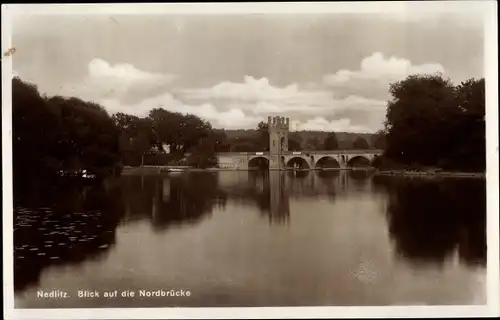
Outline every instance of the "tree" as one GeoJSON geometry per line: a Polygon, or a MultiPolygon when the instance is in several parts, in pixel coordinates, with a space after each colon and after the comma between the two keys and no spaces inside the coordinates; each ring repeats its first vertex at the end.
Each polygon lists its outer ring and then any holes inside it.
{"type": "Polygon", "coordinates": [[[387,145],[385,155],[399,163],[409,165],[414,164],[422,166],[437,166],[445,169],[481,171],[485,169],[485,123],[484,119],[485,111],[484,79],[477,80],[470,79],[455,87],[448,79],[444,79],[439,75],[413,75],[402,81],[391,84],[390,91],[392,98],[388,104],[385,126],[387,145]]]}
{"type": "Polygon", "coordinates": [[[258,124],[255,130],[248,130],[250,133],[240,132],[239,131],[238,135],[233,137],[226,142],[226,146],[230,151],[241,152],[250,152],[269,151],[269,139],[268,124],[262,121],[258,123],[258,124]]]}
{"type": "Polygon", "coordinates": [[[159,147],[160,151],[162,147],[155,130],[153,121],[148,118],[141,118],[121,113],[117,113],[112,116],[113,121],[120,131],[120,146],[122,153],[122,159],[124,164],[129,165],[137,165],[141,164],[143,155],[154,146],[159,147]]]}
{"type": "Polygon", "coordinates": [[[159,108],[150,110],[149,117],[153,122],[153,125],[156,130],[158,137],[160,143],[164,143],[170,145],[171,151],[182,155],[188,151],[192,147],[197,145],[202,138],[206,138],[211,134],[212,130],[210,123],[192,114],[187,114],[175,113],[159,108]]]}
{"type": "Polygon", "coordinates": [[[448,140],[450,145],[449,152],[444,160],[442,156],[441,162],[451,168],[455,168],[463,170],[484,171],[486,167],[486,161],[485,157],[486,153],[485,125],[485,85],[484,78],[478,80],[470,79],[457,86],[455,90],[456,107],[455,112],[451,114],[447,132],[449,136],[448,140]]]}
{"type": "Polygon", "coordinates": [[[175,113],[165,110],[161,108],[156,108],[151,110],[150,110],[148,118],[152,120],[158,136],[158,140],[163,143],[169,144],[171,148],[171,152],[176,153],[181,152],[181,147],[179,144],[178,137],[180,136],[179,132],[182,126],[183,121],[181,113],[175,113]]]}
{"type": "Polygon", "coordinates": [[[373,147],[376,149],[385,149],[386,147],[386,134],[383,130],[379,130],[375,135],[373,143],[373,147]]]}
{"type": "Polygon", "coordinates": [[[258,134],[256,143],[258,146],[258,151],[269,151],[270,146],[269,143],[269,137],[268,124],[262,121],[258,123],[257,130],[258,134]]]}
{"type": "Polygon", "coordinates": [[[224,129],[219,129],[213,131],[215,146],[215,151],[218,152],[229,152],[231,147],[227,137],[227,135],[224,129]]]}
{"type": "Polygon", "coordinates": [[[243,142],[236,143],[231,146],[231,151],[234,152],[253,152],[257,151],[256,146],[247,141],[241,141],[243,142]]]}
{"type": "MultiPolygon", "coordinates": [[[[212,128],[209,122],[203,120],[197,116],[191,114],[183,115],[176,142],[183,147],[180,150],[185,151],[190,150],[191,147],[199,144],[201,140],[207,138],[212,134],[212,128]]],[[[208,141],[211,141],[214,143],[214,139],[208,141]]]]}
{"type": "Polygon", "coordinates": [[[312,138],[311,138],[306,141],[306,150],[318,150],[320,146],[320,142],[318,138],[316,137],[312,138]]]}
{"type": "Polygon", "coordinates": [[[60,138],[55,148],[57,156],[62,162],[62,169],[80,172],[85,169],[91,171],[101,177],[105,177],[111,174],[121,160],[119,139],[120,133],[113,120],[107,113],[103,107],[97,104],[90,102],[86,102],[76,98],[67,98],[56,96],[48,99],[47,102],[59,110],[61,117],[61,127],[60,138]]]}
{"type": "Polygon", "coordinates": [[[338,149],[338,141],[335,133],[333,132],[332,132],[325,138],[324,143],[324,150],[334,150],[338,149]]]}
{"type": "Polygon", "coordinates": [[[52,106],[38,93],[38,89],[35,85],[29,84],[16,77],[12,83],[12,111],[13,139],[12,143],[13,153],[13,167],[14,187],[29,185],[33,182],[39,182],[51,175],[54,175],[60,167],[59,163],[61,159],[56,157],[53,151],[56,144],[60,137],[60,128],[61,124],[59,111],[52,106]]]}
{"type": "Polygon", "coordinates": [[[52,179],[57,179],[61,170],[70,170],[76,173],[81,173],[85,169],[92,171],[99,176],[103,178],[113,173],[120,164],[121,157],[120,148],[120,131],[114,121],[100,105],[75,98],[55,97],[42,97],[35,86],[26,83],[18,78],[13,78],[13,132],[15,137],[13,142],[14,162],[14,175],[15,187],[21,183],[28,185],[35,183],[51,185],[52,179]]]}
{"type": "Polygon", "coordinates": [[[301,150],[301,146],[300,143],[294,140],[289,138],[288,141],[288,149],[292,151],[297,151],[301,150]]]}
{"type": "Polygon", "coordinates": [[[190,153],[187,159],[187,165],[199,168],[205,168],[217,166],[218,162],[215,152],[215,143],[212,138],[202,138],[198,144],[190,149],[190,153]]]}
{"type": "Polygon", "coordinates": [[[300,147],[302,147],[303,138],[300,132],[289,132],[288,138],[289,140],[293,140],[299,143],[300,147]]]}
{"type": "Polygon", "coordinates": [[[365,149],[369,149],[369,147],[368,143],[364,138],[360,137],[359,137],[355,139],[352,146],[353,146],[354,149],[359,149],[363,150],[365,149]]]}
{"type": "Polygon", "coordinates": [[[390,85],[390,92],[392,99],[388,103],[385,125],[387,144],[386,155],[399,162],[409,164],[431,165],[437,163],[441,153],[446,151],[449,134],[442,134],[447,122],[447,113],[453,112],[454,88],[451,82],[447,79],[443,79],[441,75],[412,75],[403,80],[390,85]]]}

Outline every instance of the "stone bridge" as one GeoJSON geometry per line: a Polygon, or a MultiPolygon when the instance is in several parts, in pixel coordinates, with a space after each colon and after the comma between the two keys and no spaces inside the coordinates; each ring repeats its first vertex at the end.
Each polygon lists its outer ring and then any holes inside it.
{"type": "Polygon", "coordinates": [[[266,168],[270,170],[285,170],[288,168],[311,169],[322,168],[326,167],[331,168],[346,168],[356,166],[370,166],[373,160],[377,155],[381,155],[383,151],[370,149],[364,150],[339,150],[317,151],[288,151],[288,137],[290,126],[289,118],[279,117],[277,116],[273,118],[268,116],[269,152],[230,152],[217,154],[219,167],[240,170],[247,170],[253,168],[266,168]]]}
{"type": "Polygon", "coordinates": [[[233,152],[217,153],[220,168],[226,168],[244,170],[261,167],[266,167],[272,170],[284,170],[288,168],[310,169],[331,168],[345,168],[363,166],[370,166],[376,156],[382,155],[383,150],[369,149],[365,150],[336,150],[314,151],[283,151],[277,154],[273,154],[269,152],[233,152]]]}

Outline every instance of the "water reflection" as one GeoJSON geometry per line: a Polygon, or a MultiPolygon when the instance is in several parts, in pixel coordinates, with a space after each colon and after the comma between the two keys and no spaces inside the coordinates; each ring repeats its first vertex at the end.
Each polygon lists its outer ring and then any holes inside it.
{"type": "Polygon", "coordinates": [[[37,193],[18,195],[14,210],[14,257],[15,261],[14,276],[14,282],[15,290],[21,290],[28,286],[37,284],[44,269],[53,265],[78,264],[86,260],[101,258],[115,243],[115,231],[123,212],[119,185],[107,183],[102,185],[79,188],[75,187],[60,189],[44,190],[43,194],[37,193]]]}
{"type": "Polygon", "coordinates": [[[458,180],[438,180],[412,179],[388,177],[374,177],[374,186],[386,192],[388,201],[387,210],[388,226],[390,234],[394,241],[398,256],[414,264],[430,263],[442,265],[447,259],[456,258],[469,265],[486,265],[486,184],[484,180],[474,180],[470,179],[458,180]]]}
{"type": "MultiPolygon", "coordinates": [[[[401,179],[390,177],[372,177],[372,172],[361,170],[351,171],[283,172],[274,171],[268,172],[249,172],[247,182],[240,192],[229,193],[229,198],[251,200],[256,203],[262,214],[267,215],[271,223],[290,223],[290,200],[300,198],[325,198],[333,202],[339,194],[352,196],[353,201],[361,200],[363,195],[382,192],[386,194],[387,204],[385,211],[388,221],[388,231],[393,240],[398,257],[416,264],[433,262],[441,264],[455,255],[462,261],[472,264],[485,265],[486,261],[486,186],[484,180],[443,180],[401,179]]],[[[228,187],[234,191],[238,189],[235,184],[228,187]]]]}
{"type": "Polygon", "coordinates": [[[284,173],[279,171],[266,171],[262,172],[254,171],[249,173],[249,180],[250,184],[258,188],[256,200],[258,201],[258,206],[262,215],[264,215],[268,217],[270,223],[280,224],[289,223],[290,219],[290,208],[289,193],[285,185],[286,182],[284,173]]]}
{"type": "MultiPolygon", "coordinates": [[[[234,180],[224,181],[225,186],[223,188],[231,200],[252,205],[256,205],[259,209],[261,214],[267,217],[271,224],[288,224],[290,221],[290,200],[304,198],[325,198],[330,201],[334,201],[336,195],[339,190],[347,191],[347,172],[343,172],[338,171],[321,171],[317,172],[301,171],[296,172],[290,171],[250,171],[235,181],[234,180]]],[[[222,173],[222,177],[232,177],[232,173],[222,173]]],[[[368,175],[364,177],[368,180],[368,175]]]]}
{"type": "Polygon", "coordinates": [[[373,174],[369,171],[363,170],[350,170],[352,171],[348,171],[348,176],[350,181],[352,181],[355,186],[358,187],[363,187],[367,185],[369,181],[368,179],[373,174]]]}
{"type": "Polygon", "coordinates": [[[130,176],[122,177],[123,190],[126,213],[125,217],[126,221],[146,218],[150,219],[155,231],[163,231],[168,228],[188,224],[197,223],[212,214],[214,206],[224,207],[227,195],[218,188],[219,175],[211,173],[186,173],[177,175],[161,176],[130,176]]]}
{"type": "MultiPolygon", "coordinates": [[[[446,268],[446,262],[452,260],[461,265],[485,267],[486,263],[486,186],[484,181],[466,180],[429,181],[420,179],[401,179],[393,177],[373,177],[368,171],[324,171],[312,172],[248,171],[250,172],[184,173],[171,175],[125,176],[107,182],[103,185],[58,190],[42,196],[31,194],[15,204],[15,288],[18,293],[37,286],[43,271],[54,265],[84,265],[84,261],[97,260],[104,270],[112,263],[126,263],[140,270],[130,281],[136,283],[162,273],[166,267],[178,277],[187,272],[183,281],[210,278],[218,271],[224,279],[232,277],[259,284],[252,279],[256,266],[246,268],[256,257],[271,262],[261,267],[260,279],[282,286],[283,290],[275,299],[284,305],[290,302],[301,304],[293,292],[311,293],[310,303],[324,304],[333,289],[324,287],[320,293],[315,286],[335,279],[352,289],[352,295],[374,294],[370,299],[384,299],[372,288],[383,288],[388,283],[407,288],[393,278],[393,273],[407,274],[405,267],[393,267],[392,254],[412,267],[429,266],[446,268]],[[362,254],[376,264],[382,285],[367,289],[349,277],[347,272],[362,254]],[[289,291],[288,284],[297,282],[282,279],[293,279],[308,273],[309,281],[300,282],[301,286],[289,291]],[[135,255],[129,244],[144,240],[135,255]],[[147,256],[165,252],[165,261],[147,256]],[[301,265],[301,261],[319,261],[312,267],[301,265]],[[211,270],[205,275],[198,265],[203,264],[211,270]],[[119,250],[114,259],[103,259],[119,250]],[[136,266],[136,254],[143,254],[136,266]],[[182,259],[187,247],[190,254],[182,259]],[[203,236],[203,241],[190,239],[203,236]],[[164,245],[168,236],[170,246],[164,245]],[[132,239],[127,232],[135,232],[132,239]],[[176,240],[183,244],[175,247],[176,240]],[[142,266],[144,260],[152,262],[142,266]],[[180,233],[187,235],[178,239],[180,233]]],[[[349,293],[339,292],[335,299],[345,297],[346,303],[352,302],[349,293]]],[[[212,287],[200,285],[200,290],[210,291],[212,287]]]]}

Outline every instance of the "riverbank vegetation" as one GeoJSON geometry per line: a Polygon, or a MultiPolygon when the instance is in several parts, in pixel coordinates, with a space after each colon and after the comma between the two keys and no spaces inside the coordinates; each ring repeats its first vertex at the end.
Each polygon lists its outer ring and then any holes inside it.
{"type": "MultiPolygon", "coordinates": [[[[33,186],[50,184],[54,179],[60,179],[61,173],[69,172],[80,177],[86,169],[99,179],[119,174],[124,166],[155,165],[187,165],[198,168],[217,167],[216,152],[266,151],[270,149],[266,122],[259,123],[255,130],[243,130],[244,135],[235,135],[228,130],[212,128],[210,123],[194,115],[171,112],[160,108],[151,110],[147,116],[141,117],[120,113],[109,115],[101,105],[71,97],[48,97],[40,94],[35,86],[14,77],[13,84],[13,171],[15,185],[33,186]]],[[[440,75],[411,75],[404,80],[390,84],[391,98],[388,102],[384,129],[368,137],[362,134],[350,136],[349,148],[340,133],[324,132],[321,140],[316,136],[306,136],[303,131],[289,132],[289,149],[294,151],[319,149],[330,150],[350,148],[365,149],[371,148],[384,149],[384,155],[376,159],[372,164],[380,170],[436,170],[474,172],[485,172],[485,88],[484,79],[470,79],[456,86],[440,75]]]]}
{"type": "Polygon", "coordinates": [[[162,109],[152,109],[147,117],[138,117],[121,113],[110,115],[101,105],[76,98],[59,96],[49,97],[40,94],[36,86],[25,82],[18,78],[14,78],[12,111],[13,119],[13,166],[14,188],[41,188],[66,180],[78,181],[88,173],[97,180],[120,174],[124,165],[137,166],[149,162],[155,164],[179,163],[183,161],[192,166],[199,167],[214,166],[215,152],[220,148],[220,134],[212,129],[210,123],[190,114],[173,113],[162,109]],[[171,152],[165,152],[165,146],[169,147],[171,152]]]}
{"type": "Polygon", "coordinates": [[[385,145],[384,155],[374,161],[374,165],[381,170],[433,171],[437,170],[469,172],[484,172],[486,167],[485,152],[485,85],[484,78],[478,80],[470,79],[458,85],[453,85],[450,80],[438,75],[412,75],[402,81],[396,82],[390,85],[390,93],[392,98],[388,103],[385,126],[384,130],[379,133],[380,142],[385,145]]]}
{"type": "MultiPolygon", "coordinates": [[[[112,175],[119,175],[123,166],[158,165],[187,165],[197,168],[215,167],[218,161],[215,156],[216,152],[263,151],[269,150],[269,142],[266,122],[260,122],[254,130],[243,130],[246,134],[233,134],[239,130],[214,129],[209,122],[194,115],[171,112],[161,108],[152,109],[146,117],[140,117],[123,113],[109,114],[101,105],[72,97],[46,96],[39,93],[36,85],[27,83],[16,77],[13,81],[13,132],[14,180],[17,186],[47,185],[60,180],[63,177],[80,178],[88,173],[100,180],[112,175]]],[[[316,137],[302,142],[302,132],[291,132],[289,142],[290,150],[315,149],[335,149],[341,147],[335,133],[328,133],[328,141],[322,142],[316,137]]],[[[360,136],[356,141],[362,140],[364,147],[369,144],[360,136]]]]}
{"type": "Polygon", "coordinates": [[[41,96],[35,86],[23,82],[16,77],[13,82],[13,100],[12,104],[13,126],[12,139],[14,188],[21,187],[42,187],[49,186],[64,173],[70,173],[75,176],[83,176],[83,170],[90,170],[99,179],[120,171],[119,131],[105,110],[100,106],[91,102],[85,102],[76,98],[52,97],[41,96]]]}

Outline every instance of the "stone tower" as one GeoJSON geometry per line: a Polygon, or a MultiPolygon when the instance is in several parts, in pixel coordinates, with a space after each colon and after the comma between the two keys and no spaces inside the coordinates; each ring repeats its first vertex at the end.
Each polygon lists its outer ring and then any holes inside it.
{"type": "Polygon", "coordinates": [[[270,169],[285,169],[285,165],[282,160],[282,154],[284,151],[288,151],[288,144],[289,122],[289,118],[279,117],[272,117],[268,116],[269,145],[271,161],[270,162],[270,169]]]}

